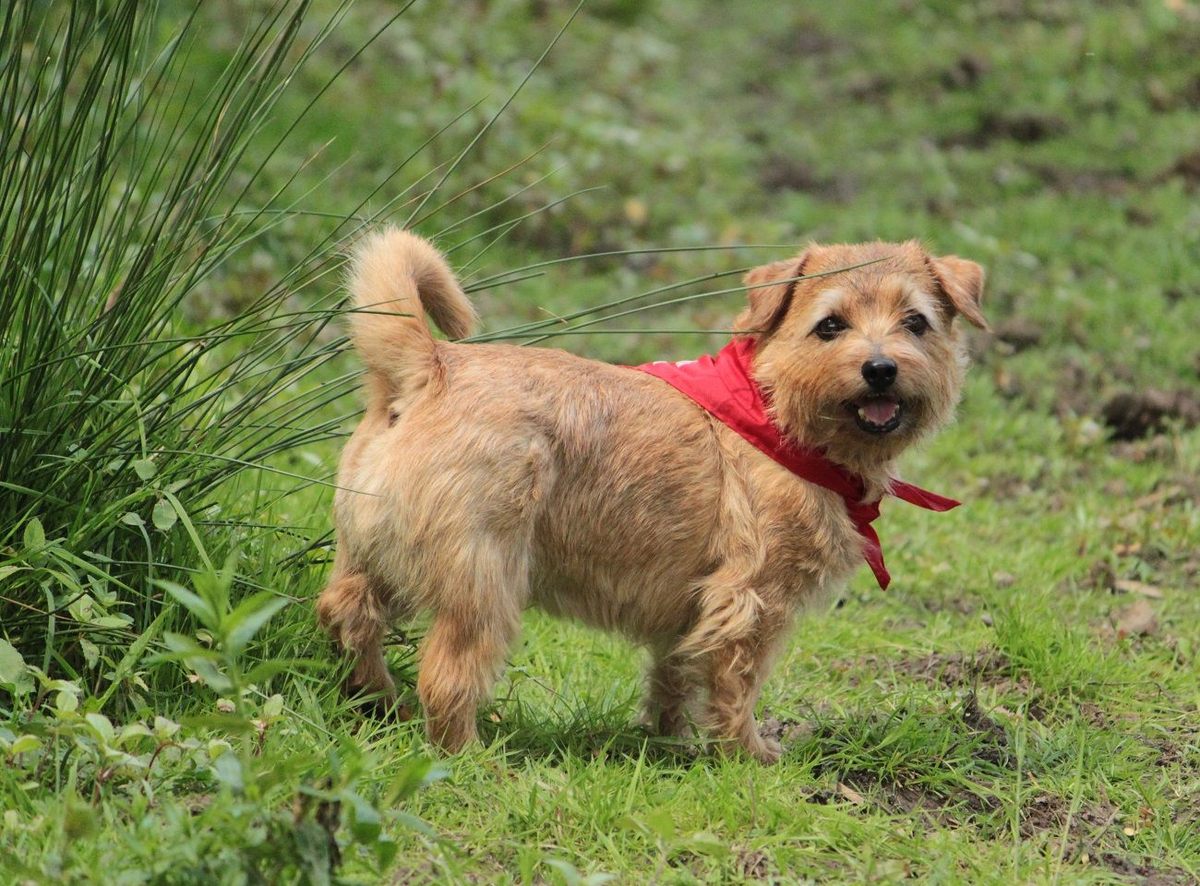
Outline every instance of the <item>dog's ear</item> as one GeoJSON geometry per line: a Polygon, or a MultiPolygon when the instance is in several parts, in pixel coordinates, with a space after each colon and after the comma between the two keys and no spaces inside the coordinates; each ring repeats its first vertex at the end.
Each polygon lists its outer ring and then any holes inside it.
{"type": "Polygon", "coordinates": [[[751,269],[742,279],[747,287],[748,307],[740,314],[735,322],[735,327],[742,336],[767,336],[776,329],[791,306],[796,283],[795,278],[802,276],[810,250],[806,251],[799,256],[751,269]]]}
{"type": "Polygon", "coordinates": [[[976,327],[986,330],[990,327],[980,310],[984,279],[984,269],[976,263],[953,255],[930,259],[930,265],[941,293],[953,309],[976,327]]]}

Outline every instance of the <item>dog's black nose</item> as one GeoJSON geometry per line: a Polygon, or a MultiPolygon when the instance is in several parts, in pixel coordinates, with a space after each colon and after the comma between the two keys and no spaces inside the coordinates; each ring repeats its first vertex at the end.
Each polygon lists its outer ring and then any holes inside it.
{"type": "Polygon", "coordinates": [[[866,361],[861,368],[862,375],[872,390],[882,391],[892,386],[897,376],[897,365],[894,360],[884,357],[878,357],[866,361]]]}

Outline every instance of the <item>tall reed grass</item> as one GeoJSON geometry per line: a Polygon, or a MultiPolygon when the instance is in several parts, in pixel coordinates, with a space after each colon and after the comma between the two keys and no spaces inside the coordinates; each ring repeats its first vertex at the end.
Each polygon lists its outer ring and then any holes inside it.
{"type": "Polygon", "coordinates": [[[124,644],[157,613],[153,580],[166,564],[203,565],[208,556],[197,516],[217,488],[241,471],[266,465],[280,451],[334,433],[331,421],[304,421],[352,383],[305,384],[342,347],[336,336],[320,335],[334,317],[333,310],[296,310],[293,294],[330,269],[341,224],[331,223],[328,238],[243,307],[198,329],[182,320],[190,299],[288,211],[293,172],[251,211],[246,195],[263,191],[262,179],[280,146],[263,134],[290,80],[331,32],[345,7],[317,24],[307,2],[274,2],[251,24],[215,79],[203,81],[188,62],[200,35],[195,11],[180,20],[140,0],[66,4],[12,3],[0,15],[0,511],[0,626],[14,644],[48,664],[94,656],[97,643],[124,644]]]}

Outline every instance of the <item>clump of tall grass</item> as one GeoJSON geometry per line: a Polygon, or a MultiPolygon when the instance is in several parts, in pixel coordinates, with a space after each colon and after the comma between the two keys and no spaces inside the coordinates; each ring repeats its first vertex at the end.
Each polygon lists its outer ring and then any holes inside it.
{"type": "Polygon", "coordinates": [[[202,81],[188,63],[199,30],[195,13],[181,20],[139,0],[77,1],[66,4],[13,3],[0,12],[0,478],[0,625],[10,640],[44,665],[96,659],[99,643],[123,644],[158,613],[153,581],[164,564],[207,561],[197,516],[214,490],[232,476],[285,449],[332,433],[332,423],[302,420],[348,388],[349,382],[309,386],[305,379],[340,349],[336,337],[320,336],[334,312],[297,310],[291,294],[328,270],[335,252],[329,239],[236,312],[198,329],[182,320],[185,305],[248,244],[286,213],[287,182],[249,212],[246,195],[264,191],[263,174],[280,144],[265,140],[266,123],[288,83],[338,21],[344,7],[314,27],[308,3],[274,2],[250,25],[216,77],[202,81]]]}

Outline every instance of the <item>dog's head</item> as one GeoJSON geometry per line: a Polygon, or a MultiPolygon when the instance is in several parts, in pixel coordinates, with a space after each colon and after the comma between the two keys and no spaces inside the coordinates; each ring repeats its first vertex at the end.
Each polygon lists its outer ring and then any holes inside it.
{"type": "Polygon", "coordinates": [[[796,442],[825,449],[829,457],[867,476],[882,468],[911,443],[941,426],[954,412],[967,362],[960,318],[984,329],[987,325],[979,309],[984,273],[978,264],[953,256],[933,258],[915,240],[902,244],[812,245],[797,257],[756,268],[747,274],[749,306],[736,321],[741,334],[757,338],[754,374],[770,394],[777,422],[796,442]]]}

